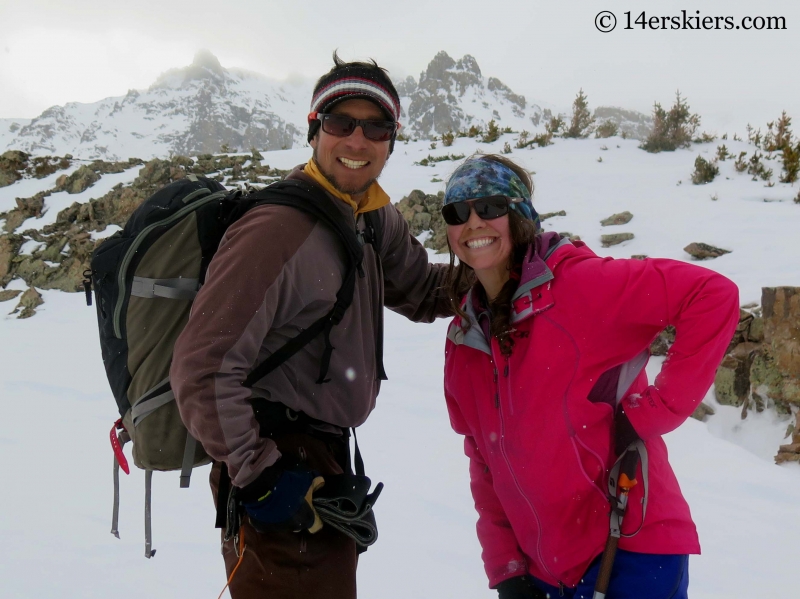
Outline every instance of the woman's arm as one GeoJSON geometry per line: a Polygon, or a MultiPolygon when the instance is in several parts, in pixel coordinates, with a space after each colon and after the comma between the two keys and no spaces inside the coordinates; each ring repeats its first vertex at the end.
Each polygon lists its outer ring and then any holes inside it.
{"type": "Polygon", "coordinates": [[[491,587],[495,588],[501,581],[517,576],[527,574],[527,565],[516,538],[502,506],[494,491],[492,475],[481,453],[454,397],[449,393],[445,381],[445,394],[452,427],[456,432],[465,436],[464,445],[465,453],[469,459],[470,484],[476,510],[478,514],[477,530],[478,538],[482,548],[482,559],[491,587]]]}
{"type": "Polygon", "coordinates": [[[472,436],[465,436],[465,453],[470,459],[470,485],[476,509],[478,513],[477,533],[482,549],[482,558],[490,587],[495,588],[500,582],[513,577],[527,574],[527,565],[505,512],[494,491],[491,472],[485,463],[472,436]]]}
{"type": "Polygon", "coordinates": [[[593,352],[604,353],[624,360],[647,345],[668,324],[676,328],[676,338],[655,381],[640,394],[634,394],[624,399],[622,405],[637,433],[644,439],[670,432],[688,418],[706,394],[733,335],[739,318],[738,289],[733,282],[716,272],[694,265],[667,259],[604,260],[595,276],[598,311],[601,315],[599,326],[603,339],[597,339],[593,352]]]}

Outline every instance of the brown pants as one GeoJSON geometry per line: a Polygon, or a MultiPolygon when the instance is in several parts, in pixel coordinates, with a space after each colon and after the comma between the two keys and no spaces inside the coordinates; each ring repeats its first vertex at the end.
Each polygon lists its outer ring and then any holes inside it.
{"type": "MultiPolygon", "coordinates": [[[[287,532],[259,533],[250,525],[249,518],[244,516],[241,531],[246,547],[242,561],[230,585],[231,599],[356,599],[356,577],[357,555],[355,541],[343,534],[325,525],[317,534],[287,532]]],[[[342,464],[347,462],[345,443],[327,443],[306,434],[289,434],[275,439],[281,454],[301,458],[308,467],[324,475],[343,473],[342,464]]],[[[233,539],[222,544],[222,552],[228,578],[239,560],[233,539]]],[[[215,463],[211,471],[210,481],[213,495],[216,503],[221,466],[215,463]]]]}

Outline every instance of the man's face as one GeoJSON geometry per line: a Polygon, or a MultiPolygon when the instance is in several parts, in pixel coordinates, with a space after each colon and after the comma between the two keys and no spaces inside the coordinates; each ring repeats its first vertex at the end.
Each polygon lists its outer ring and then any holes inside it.
{"type": "MultiPolygon", "coordinates": [[[[338,137],[327,133],[320,129],[310,143],[313,150],[313,157],[321,172],[339,192],[350,194],[357,202],[381,173],[389,155],[389,141],[378,142],[365,138],[361,127],[357,127],[353,133],[346,137],[338,137]]],[[[344,101],[334,106],[329,112],[335,114],[343,114],[357,119],[370,120],[387,120],[382,110],[373,102],[363,99],[353,99],[344,101]]]]}

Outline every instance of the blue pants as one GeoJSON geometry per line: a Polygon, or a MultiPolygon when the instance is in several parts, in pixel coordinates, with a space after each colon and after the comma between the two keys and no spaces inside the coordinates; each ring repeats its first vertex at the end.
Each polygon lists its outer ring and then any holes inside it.
{"type": "MultiPolygon", "coordinates": [[[[667,555],[647,554],[618,550],[616,555],[606,599],[687,599],[689,578],[688,567],[688,555],[667,555]]],[[[593,562],[575,589],[564,588],[562,596],[558,588],[531,577],[533,584],[548,594],[548,599],[592,599],[600,562],[599,558],[593,562]]]]}

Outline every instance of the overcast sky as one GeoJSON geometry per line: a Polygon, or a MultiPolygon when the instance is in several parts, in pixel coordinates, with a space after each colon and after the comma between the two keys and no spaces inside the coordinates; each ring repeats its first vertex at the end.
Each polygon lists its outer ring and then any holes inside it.
{"type": "Polygon", "coordinates": [[[278,78],[301,76],[316,78],[330,67],[334,47],[346,59],[373,57],[396,77],[419,74],[438,51],[444,50],[456,59],[468,53],[476,58],[485,76],[496,76],[517,92],[566,110],[580,87],[588,94],[590,106],[617,105],[650,113],[654,100],[668,106],[679,88],[709,131],[743,130],[747,122],[762,126],[785,110],[800,123],[800,81],[797,64],[800,53],[800,3],[787,1],[687,0],[590,0],[564,1],[408,0],[392,3],[375,0],[342,0],[338,2],[267,0],[143,0],[120,2],[114,0],[22,1],[0,0],[0,117],[36,117],[47,107],[72,101],[91,102],[149,86],[165,70],[190,64],[197,49],[207,48],[218,57],[224,67],[241,67],[278,78]],[[633,20],[643,11],[650,16],[680,16],[683,9],[691,16],[730,16],[736,25],[745,17],[785,17],[786,31],[700,30],[681,31],[625,30],[627,10],[633,20]],[[617,28],[605,34],[596,29],[595,16],[602,10],[616,13],[617,28]]]}

